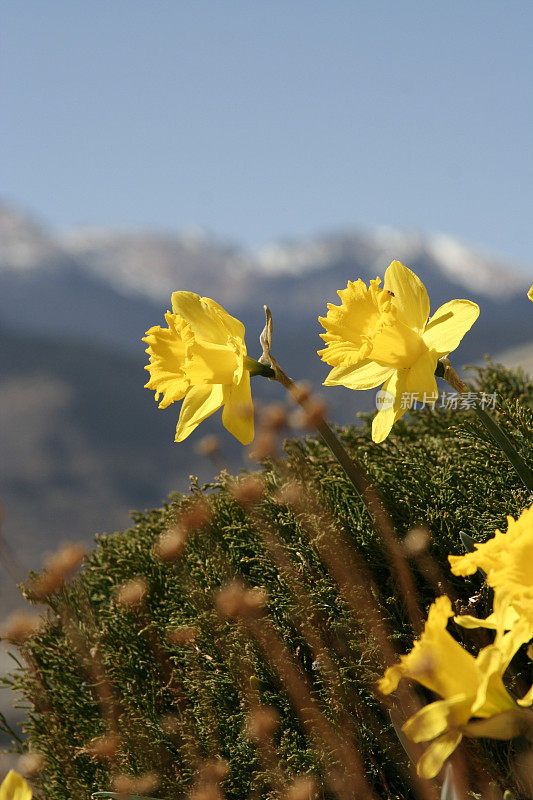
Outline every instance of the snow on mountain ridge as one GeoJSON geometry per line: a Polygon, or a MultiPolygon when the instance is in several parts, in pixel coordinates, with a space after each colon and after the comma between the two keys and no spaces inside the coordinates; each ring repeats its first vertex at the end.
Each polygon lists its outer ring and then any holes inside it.
{"type": "Polygon", "coordinates": [[[0,270],[18,270],[22,272],[28,272],[41,266],[43,262],[50,262],[58,256],[60,249],[46,229],[34,221],[24,213],[5,205],[0,205],[0,270]]]}
{"type": "Polygon", "coordinates": [[[353,268],[353,279],[359,275],[365,279],[382,274],[391,260],[397,259],[418,269],[423,263],[425,279],[442,277],[472,292],[498,300],[511,297],[524,291],[530,283],[523,274],[511,268],[501,259],[494,258],[443,234],[424,235],[383,226],[370,231],[344,231],[287,242],[275,242],[256,249],[246,250],[195,229],[174,234],[98,228],[83,228],[55,235],[23,213],[5,205],[0,205],[0,270],[28,274],[42,268],[59,270],[66,266],[93,276],[122,294],[147,298],[158,301],[167,300],[174,289],[188,289],[217,296],[221,300],[245,298],[256,280],[275,281],[277,277],[298,279],[306,274],[324,272],[342,265],[345,273],[353,268]]]}
{"type": "Polygon", "coordinates": [[[383,226],[369,232],[332,236],[295,242],[270,244],[255,252],[255,258],[261,269],[270,274],[301,274],[322,268],[329,263],[357,253],[357,261],[364,261],[369,276],[382,274],[390,261],[396,259],[408,265],[425,257],[431,259],[443,274],[456,283],[494,298],[511,296],[524,290],[527,280],[523,274],[489,255],[476,250],[449,236],[442,234],[425,235],[407,232],[383,226]]]}

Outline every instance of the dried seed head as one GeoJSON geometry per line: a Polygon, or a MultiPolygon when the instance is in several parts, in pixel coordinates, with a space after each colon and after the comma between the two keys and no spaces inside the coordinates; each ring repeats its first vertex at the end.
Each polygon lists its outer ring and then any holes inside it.
{"type": "Polygon", "coordinates": [[[291,415],[291,423],[294,427],[308,429],[317,427],[323,421],[327,411],[327,404],[319,396],[312,396],[305,402],[305,408],[298,411],[291,415]]]}
{"type": "Polygon", "coordinates": [[[181,512],[179,522],[185,531],[192,532],[203,528],[210,524],[213,516],[212,511],[209,505],[205,500],[201,499],[196,501],[181,512]]]}
{"type": "Polygon", "coordinates": [[[235,482],[229,487],[229,491],[232,497],[240,504],[245,507],[249,507],[259,502],[264,488],[263,483],[258,476],[252,475],[235,482]]]}
{"type": "Polygon", "coordinates": [[[294,510],[298,510],[303,506],[305,499],[305,493],[303,485],[296,481],[291,481],[286,483],[275,493],[274,498],[275,502],[281,504],[286,505],[294,510]]]}
{"type": "Polygon", "coordinates": [[[213,783],[209,783],[197,787],[189,794],[189,800],[222,800],[222,794],[218,785],[213,783]]]}
{"type": "Polygon", "coordinates": [[[288,414],[287,409],[283,403],[277,402],[269,405],[265,408],[261,415],[261,422],[264,427],[269,428],[274,431],[279,431],[286,427],[288,423],[288,414]]]}
{"type": "Polygon", "coordinates": [[[37,615],[19,611],[16,611],[9,616],[5,623],[5,630],[4,635],[6,639],[15,644],[21,644],[34,634],[40,624],[40,620],[37,615]]]}
{"type": "Polygon", "coordinates": [[[415,558],[419,556],[427,550],[430,540],[430,534],[428,530],[420,527],[416,527],[409,531],[403,540],[403,547],[407,556],[415,558]]]}
{"type": "Polygon", "coordinates": [[[199,455],[208,457],[220,452],[220,441],[218,437],[214,435],[206,435],[196,443],[196,451],[199,455]]]}
{"type": "Polygon", "coordinates": [[[187,542],[188,534],[187,530],[183,527],[176,525],[168,531],[162,534],[158,539],[154,547],[154,554],[163,561],[168,563],[177,560],[182,554],[187,542]]]}
{"type": "Polygon", "coordinates": [[[159,784],[159,776],[151,771],[139,776],[134,776],[123,774],[116,775],[113,779],[113,788],[120,796],[127,796],[133,794],[147,794],[155,790],[159,784]]]}
{"type": "Polygon", "coordinates": [[[197,637],[197,630],[191,626],[180,626],[167,630],[167,639],[172,644],[180,646],[194,644],[197,637]]]}
{"type": "Polygon", "coordinates": [[[180,728],[180,722],[178,717],[172,714],[168,714],[161,718],[160,723],[162,730],[167,734],[171,736],[179,732],[180,728]]]}
{"type": "Polygon", "coordinates": [[[44,574],[31,578],[29,585],[29,594],[32,599],[41,600],[58,591],[64,586],[64,577],[60,574],[44,572],[44,574]]]}
{"type": "Polygon", "coordinates": [[[90,755],[96,759],[104,761],[114,759],[120,746],[120,737],[116,735],[110,734],[94,739],[88,746],[87,750],[90,755]]]}
{"type": "Polygon", "coordinates": [[[305,402],[310,396],[312,391],[312,387],[310,383],[306,381],[301,381],[295,385],[292,394],[297,403],[301,403],[305,402]]]}
{"type": "Polygon", "coordinates": [[[261,461],[268,458],[276,459],[277,453],[277,441],[275,436],[270,430],[262,430],[257,433],[253,445],[250,449],[248,455],[251,460],[256,460],[261,461]]]}
{"type": "Polygon", "coordinates": [[[125,608],[130,609],[140,607],[145,601],[148,590],[147,582],[141,578],[137,578],[126,583],[116,589],[116,599],[117,603],[125,608]]]}
{"type": "Polygon", "coordinates": [[[41,599],[61,589],[67,577],[81,565],[85,556],[83,549],[78,545],[70,543],[61,547],[57,552],[46,557],[44,561],[44,571],[42,575],[37,577],[32,580],[29,588],[31,596],[37,599],[41,599]]]}
{"type": "Polygon", "coordinates": [[[17,761],[17,771],[25,777],[31,778],[37,774],[42,769],[44,761],[43,756],[37,752],[28,752],[21,756],[17,761]]]}
{"type": "Polygon", "coordinates": [[[54,572],[62,574],[64,578],[74,571],[79,568],[85,557],[84,551],[82,547],[73,543],[68,543],[63,546],[55,553],[47,557],[44,562],[45,569],[49,572],[54,572]]]}
{"type": "Polygon", "coordinates": [[[261,616],[265,606],[267,598],[266,593],[259,589],[247,589],[240,581],[235,581],[218,592],[215,598],[215,602],[217,609],[221,615],[230,619],[251,618],[261,616]]]}
{"type": "Polygon", "coordinates": [[[286,800],[312,800],[316,795],[317,788],[315,779],[309,775],[302,775],[296,777],[287,789],[285,797],[286,800]]]}
{"type": "Polygon", "coordinates": [[[259,707],[250,713],[246,722],[246,730],[248,735],[252,738],[258,741],[263,741],[272,737],[278,727],[280,720],[279,714],[274,708],[266,707],[259,707]]]}
{"type": "Polygon", "coordinates": [[[229,775],[229,766],[228,762],[222,759],[214,759],[205,762],[200,768],[199,773],[199,782],[205,783],[216,784],[220,783],[229,775]]]}

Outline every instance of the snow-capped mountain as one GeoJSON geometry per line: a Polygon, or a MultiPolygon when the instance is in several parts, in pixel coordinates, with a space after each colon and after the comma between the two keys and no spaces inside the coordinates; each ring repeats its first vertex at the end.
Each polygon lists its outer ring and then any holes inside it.
{"type": "Polygon", "coordinates": [[[383,274],[385,267],[395,258],[407,264],[426,263],[426,269],[436,280],[445,280],[481,295],[493,298],[507,298],[522,290],[526,282],[523,274],[509,265],[445,235],[422,235],[382,227],[372,231],[330,234],[301,241],[276,242],[254,250],[246,251],[196,232],[173,235],[133,233],[88,229],[69,232],[58,239],[65,252],[82,262],[93,272],[122,292],[137,293],[160,300],[165,300],[181,281],[218,286],[221,293],[237,298],[244,293],[238,285],[244,283],[247,290],[254,278],[265,280],[281,277],[304,278],[313,272],[326,271],[337,265],[351,263],[367,277],[383,274]]]}
{"type": "Polygon", "coordinates": [[[163,317],[173,290],[186,289],[216,298],[255,331],[262,326],[262,305],[267,302],[289,342],[294,341],[294,331],[309,331],[310,352],[316,350],[317,317],[324,312],[326,301],[336,301],[336,291],[358,276],[366,280],[383,274],[390,260],[397,258],[416,270],[428,288],[433,308],[446,300],[464,296],[481,303],[482,316],[469,339],[468,359],[496,345],[498,350],[518,344],[533,336],[530,309],[522,298],[530,282],[524,272],[442,235],[426,236],[383,228],[370,231],[332,233],[301,241],[277,242],[251,252],[197,232],[172,234],[84,229],[56,235],[9,206],[0,207],[0,320],[11,327],[106,342],[117,348],[138,349],[140,336],[147,327],[163,317]]]}

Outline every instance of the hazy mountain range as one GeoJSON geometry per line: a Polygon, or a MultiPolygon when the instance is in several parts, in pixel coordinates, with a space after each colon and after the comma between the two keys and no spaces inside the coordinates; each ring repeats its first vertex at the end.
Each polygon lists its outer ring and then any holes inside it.
{"type": "MultiPolygon", "coordinates": [[[[302,241],[279,243],[251,252],[197,233],[179,235],[82,229],[59,236],[33,220],[30,216],[6,205],[0,207],[0,419],[3,457],[0,467],[0,497],[5,513],[4,534],[26,567],[38,565],[42,552],[65,538],[89,540],[93,532],[126,526],[129,509],[159,504],[171,489],[185,489],[191,472],[208,479],[211,469],[189,446],[172,443],[178,409],[157,410],[151,393],[144,389],[146,356],[141,338],[147,328],[162,321],[173,290],[187,289],[216,298],[246,323],[249,354],[258,355],[258,336],[263,324],[263,303],[270,305],[275,319],[274,350],[290,373],[319,385],[328,371],[315,354],[321,343],[317,318],[349,279],[381,276],[391,259],[398,258],[416,270],[428,288],[433,308],[453,297],[467,297],[478,301],[483,313],[457,353],[457,364],[475,361],[485,353],[520,347],[533,338],[533,314],[524,292],[530,282],[524,273],[440,235],[427,237],[390,230],[334,233],[302,241]]],[[[338,389],[327,392],[335,421],[354,421],[357,410],[372,409],[373,396],[338,389]]],[[[217,419],[201,426],[191,444],[212,429],[220,433],[231,465],[243,464],[241,450],[224,432],[217,419]]],[[[262,379],[254,379],[254,394],[276,398],[281,393],[262,379]]]]}

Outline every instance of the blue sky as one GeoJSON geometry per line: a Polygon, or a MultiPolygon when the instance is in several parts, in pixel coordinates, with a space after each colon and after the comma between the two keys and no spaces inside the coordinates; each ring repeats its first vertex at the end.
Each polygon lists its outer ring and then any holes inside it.
{"type": "Polygon", "coordinates": [[[415,230],[444,232],[530,265],[533,197],[533,109],[532,2],[452,0],[443,3],[322,0],[26,0],[4,4],[1,11],[3,139],[1,194],[60,229],[80,224],[170,229],[196,226],[248,245],[347,226],[388,225],[415,230]]]}

